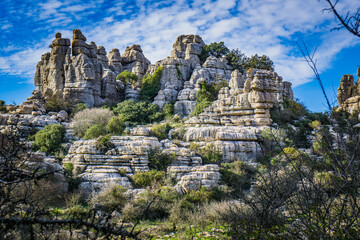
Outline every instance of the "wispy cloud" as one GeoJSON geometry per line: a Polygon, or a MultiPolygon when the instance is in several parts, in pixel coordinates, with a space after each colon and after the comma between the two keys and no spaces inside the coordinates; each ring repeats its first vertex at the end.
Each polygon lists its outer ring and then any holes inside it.
{"type": "MultiPolygon", "coordinates": [[[[229,48],[237,48],[248,55],[252,55],[256,53],[269,55],[274,62],[278,73],[296,85],[302,84],[312,80],[312,73],[303,61],[295,43],[296,40],[309,39],[309,44],[318,46],[319,71],[323,71],[331,66],[332,61],[341,50],[359,43],[350,35],[342,34],[343,32],[328,32],[334,26],[334,18],[329,14],[320,12],[326,6],[323,1],[305,0],[294,0],[290,1],[276,0],[200,0],[188,1],[184,0],[174,1],[170,0],[156,1],[139,0],[135,2],[121,1],[105,1],[101,0],[84,2],[67,0],[63,1],[51,0],[32,6],[27,12],[33,13],[28,17],[38,22],[43,22],[47,24],[32,30],[46,31],[45,39],[37,39],[38,43],[34,46],[26,46],[17,52],[0,57],[0,71],[10,74],[28,76],[32,78],[36,64],[42,53],[47,51],[46,47],[51,41],[48,37],[57,31],[61,31],[64,37],[71,37],[71,28],[81,28],[88,39],[106,47],[109,52],[113,48],[119,48],[122,52],[127,45],[137,43],[141,45],[146,56],[153,62],[162,59],[170,54],[172,44],[179,34],[198,34],[202,36],[205,42],[224,41],[229,48]]],[[[345,0],[340,7],[345,10],[358,4],[358,0],[345,0]]],[[[5,47],[0,50],[5,52],[5,47]]]]}

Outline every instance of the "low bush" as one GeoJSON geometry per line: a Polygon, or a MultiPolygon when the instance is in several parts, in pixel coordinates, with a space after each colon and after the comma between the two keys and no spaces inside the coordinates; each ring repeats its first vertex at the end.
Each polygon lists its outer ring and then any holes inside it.
{"type": "Polygon", "coordinates": [[[168,118],[168,117],[172,117],[174,114],[174,104],[172,103],[166,103],[162,108],[162,113],[163,111],[164,116],[168,118]]]}
{"type": "Polygon", "coordinates": [[[132,179],[135,185],[138,187],[144,188],[145,187],[150,186],[150,184],[154,183],[163,179],[165,175],[165,172],[161,171],[153,170],[148,171],[138,172],[132,176],[132,179]]]}
{"type": "Polygon", "coordinates": [[[222,160],[222,154],[220,151],[216,150],[215,146],[213,144],[209,144],[206,146],[200,147],[200,145],[196,143],[190,143],[190,150],[195,151],[197,155],[201,156],[202,160],[203,160],[203,164],[211,164],[215,163],[216,164],[220,164],[222,160]]]}
{"type": "Polygon", "coordinates": [[[117,104],[117,105],[113,110],[115,114],[124,116],[123,117],[124,121],[128,121],[131,125],[145,124],[163,120],[164,116],[160,111],[158,105],[150,103],[151,102],[141,101],[137,102],[133,100],[127,100],[129,101],[124,101],[117,104]]]}
{"type": "Polygon", "coordinates": [[[152,169],[154,169],[160,171],[166,171],[168,166],[173,162],[175,161],[176,157],[176,156],[170,154],[164,153],[158,148],[153,148],[155,149],[150,149],[148,153],[149,164],[149,168],[152,169]]]}
{"type": "Polygon", "coordinates": [[[123,187],[116,184],[115,184],[105,189],[100,193],[98,194],[93,198],[92,198],[91,202],[96,205],[101,209],[110,213],[115,210],[119,212],[121,212],[123,208],[128,201],[129,200],[125,193],[126,193],[127,189],[123,187]]]}
{"type": "Polygon", "coordinates": [[[70,104],[59,97],[54,96],[49,98],[48,97],[45,101],[45,103],[44,107],[47,112],[54,111],[54,112],[58,112],[62,110],[69,111],[70,107],[70,104]]]}
{"type": "Polygon", "coordinates": [[[97,138],[101,136],[106,134],[106,130],[104,126],[99,124],[94,124],[96,125],[93,125],[89,128],[86,131],[83,138],[84,139],[86,140],[91,139],[97,138]]]}
{"type": "Polygon", "coordinates": [[[101,151],[105,151],[110,149],[114,147],[114,143],[113,145],[111,141],[111,136],[109,135],[105,135],[107,136],[102,136],[98,137],[96,141],[96,145],[97,149],[101,151]]]}
{"type": "Polygon", "coordinates": [[[231,193],[234,197],[240,196],[242,190],[246,190],[250,189],[251,183],[251,179],[255,173],[255,170],[244,163],[245,162],[239,161],[234,161],[236,162],[228,163],[223,163],[221,164],[219,172],[221,173],[221,181],[226,185],[230,187],[231,193]]]}
{"type": "Polygon", "coordinates": [[[82,137],[84,136],[86,131],[92,126],[96,124],[100,125],[104,127],[107,125],[110,120],[114,115],[114,113],[109,109],[93,108],[91,109],[87,108],[75,114],[72,120],[71,125],[75,132],[78,137],[82,137]]]}
{"type": "Polygon", "coordinates": [[[111,134],[121,135],[123,132],[125,128],[125,123],[124,119],[121,114],[120,116],[116,117],[112,117],[106,126],[106,130],[111,134]]]}
{"type": "Polygon", "coordinates": [[[137,75],[131,72],[127,71],[125,71],[121,72],[117,77],[116,80],[120,80],[125,84],[135,85],[137,83],[138,77],[137,75]]]}
{"type": "Polygon", "coordinates": [[[35,136],[34,148],[47,153],[48,154],[53,154],[61,149],[61,144],[64,140],[65,134],[66,132],[65,127],[59,124],[60,125],[49,125],[45,126],[45,128],[36,133],[35,136]]]}
{"type": "Polygon", "coordinates": [[[158,124],[152,127],[151,132],[152,134],[161,140],[168,138],[168,134],[171,129],[172,129],[170,124],[169,123],[166,123],[162,124],[158,124]]]}

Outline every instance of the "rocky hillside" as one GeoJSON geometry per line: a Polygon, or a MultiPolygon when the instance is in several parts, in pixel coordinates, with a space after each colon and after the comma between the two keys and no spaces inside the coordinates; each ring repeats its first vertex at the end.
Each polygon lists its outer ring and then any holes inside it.
{"type": "Polygon", "coordinates": [[[179,182],[176,188],[183,193],[204,186],[209,188],[217,185],[220,178],[218,165],[208,165],[201,167],[205,161],[195,149],[211,149],[220,155],[220,162],[233,162],[238,160],[255,163],[255,159],[263,154],[259,141],[259,134],[271,124],[270,110],[275,106],[283,109],[283,102],[292,100],[293,96],[290,83],[285,81],[273,71],[252,68],[242,73],[228,65],[226,59],[209,56],[203,63],[200,58],[205,44],[199,35],[182,35],[177,38],[169,57],[152,64],[145,56],[139,45],[128,46],[122,55],[118,49],[112,49],[108,54],[103,46],[97,46],[94,42],[86,43],[86,38],[79,29],[74,29],[72,43],[57,32],[51,46],[51,52],[43,54],[37,66],[34,81],[36,88],[32,96],[18,108],[8,107],[9,113],[1,115],[1,129],[7,129],[11,126],[19,126],[30,135],[48,125],[61,123],[66,129],[66,152],[62,164],[71,164],[74,173],[83,180],[79,188],[89,193],[100,189],[110,183],[117,183],[127,188],[134,188],[128,177],[138,172],[149,170],[149,150],[158,149],[161,153],[174,155],[174,159],[166,171],[174,174],[179,182]],[[45,108],[49,102],[66,106],[69,112],[78,104],[85,104],[90,108],[116,104],[125,100],[141,101],[147,78],[154,76],[158,74],[156,92],[149,99],[161,109],[167,104],[173,105],[173,114],[181,118],[182,125],[173,128],[164,140],[160,140],[151,133],[151,125],[141,126],[127,126],[127,136],[112,136],[109,140],[112,145],[105,150],[98,148],[96,140],[82,140],[75,136],[67,111],[50,111],[45,108]],[[194,114],[194,109],[202,103],[198,98],[203,90],[211,84],[221,86],[199,113],[194,114]],[[174,141],[174,132],[182,131],[182,136],[174,141]],[[128,80],[124,73],[132,77],[128,80]]]}

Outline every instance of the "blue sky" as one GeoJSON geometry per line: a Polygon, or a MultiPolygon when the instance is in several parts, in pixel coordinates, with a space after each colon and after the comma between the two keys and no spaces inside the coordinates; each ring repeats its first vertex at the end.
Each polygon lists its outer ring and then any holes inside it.
{"type": "MultiPolygon", "coordinates": [[[[29,97],[34,89],[33,80],[36,65],[43,53],[49,51],[48,47],[57,32],[61,32],[63,37],[72,38],[72,28],[81,29],[87,39],[105,47],[108,53],[112,48],[119,48],[122,53],[129,44],[140,44],[146,57],[153,63],[168,56],[176,37],[181,34],[199,34],[206,43],[224,41],[229,48],[237,48],[249,56],[256,53],[269,55],[275,64],[275,70],[284,80],[292,82],[295,95],[312,111],[322,111],[326,109],[325,102],[318,84],[313,78],[313,74],[304,61],[296,45],[296,41],[305,41],[311,50],[317,46],[317,64],[327,92],[331,100],[335,101],[338,84],[343,74],[355,74],[360,64],[360,39],[343,30],[337,31],[329,31],[338,25],[332,15],[321,10],[327,6],[325,1],[311,0],[204,0],[148,1],[144,0],[132,1],[113,1],[97,0],[77,1],[71,0],[59,1],[55,0],[37,1],[1,0],[0,6],[0,98],[9,103],[15,102],[19,104],[29,97]]],[[[354,10],[360,7],[358,0],[340,0],[338,7],[342,11],[354,10]]]]}

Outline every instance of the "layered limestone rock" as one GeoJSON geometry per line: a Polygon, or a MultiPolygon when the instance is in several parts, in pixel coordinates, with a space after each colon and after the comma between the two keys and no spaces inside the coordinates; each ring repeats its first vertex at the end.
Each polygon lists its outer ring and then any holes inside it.
{"type": "Polygon", "coordinates": [[[162,107],[166,103],[175,102],[177,99],[179,93],[184,87],[185,82],[189,80],[193,71],[196,67],[200,67],[200,57],[204,43],[200,36],[196,35],[180,35],[177,39],[173,45],[173,49],[170,56],[158,62],[150,68],[149,74],[155,71],[158,66],[163,66],[162,75],[160,81],[160,90],[158,94],[154,99],[154,103],[162,107]]]}
{"type": "Polygon", "coordinates": [[[339,104],[339,109],[338,107],[337,111],[342,111],[340,110],[346,111],[352,114],[359,114],[360,110],[360,85],[359,81],[360,77],[360,67],[357,72],[357,76],[359,77],[356,83],[354,85],[354,79],[353,75],[348,74],[343,76],[341,79],[340,84],[338,89],[337,100],[339,104]]]}
{"type": "Polygon", "coordinates": [[[271,124],[270,109],[277,103],[282,103],[283,99],[292,97],[292,92],[287,88],[292,85],[286,82],[282,82],[282,78],[278,76],[275,72],[265,70],[251,69],[247,73],[246,78],[236,70],[232,72],[229,87],[225,87],[220,90],[217,101],[215,101],[198,116],[189,119],[186,123],[189,127],[185,136],[187,141],[195,141],[203,147],[211,146],[222,153],[223,157],[223,161],[230,162],[238,160],[247,161],[252,161],[258,157],[261,153],[258,137],[257,137],[262,130],[271,124]]]}
{"type": "Polygon", "coordinates": [[[180,193],[184,193],[182,194],[188,193],[192,190],[198,190],[203,187],[205,187],[209,189],[214,187],[217,186],[220,179],[219,166],[215,164],[208,164],[210,165],[196,166],[192,168],[191,168],[190,172],[183,175],[180,180],[175,187],[175,189],[180,193]]]}
{"type": "Polygon", "coordinates": [[[123,71],[126,70],[133,72],[139,77],[139,88],[141,84],[142,77],[146,72],[150,63],[145,57],[139,45],[133,45],[127,48],[122,57],[118,49],[113,49],[106,57],[106,51],[104,47],[98,46],[93,42],[86,44],[86,38],[79,29],[73,29],[73,40],[70,48],[70,39],[62,38],[60,33],[56,34],[55,39],[50,46],[51,52],[43,54],[41,60],[37,65],[34,81],[37,89],[45,98],[55,98],[69,102],[72,106],[78,103],[84,103],[91,107],[103,105],[105,102],[112,103],[116,103],[127,96],[122,96],[124,92],[132,98],[138,98],[139,89],[135,91],[124,91],[124,87],[122,83],[116,81],[116,76],[123,71]]]}
{"type": "Polygon", "coordinates": [[[200,157],[196,156],[194,152],[189,150],[188,148],[180,147],[174,144],[169,140],[159,142],[156,137],[149,137],[146,128],[139,127],[131,133],[138,136],[112,136],[110,141],[113,145],[112,149],[104,150],[97,147],[96,140],[83,140],[75,141],[71,146],[68,153],[64,159],[62,164],[72,164],[75,174],[82,178],[83,181],[80,187],[85,193],[96,192],[113,183],[118,184],[127,188],[132,188],[128,178],[121,175],[124,173],[129,176],[141,171],[149,171],[148,162],[149,164],[148,154],[151,149],[158,149],[164,153],[174,156],[175,160],[170,166],[175,167],[190,166],[189,172],[191,167],[200,165],[202,161],[200,157]]]}

